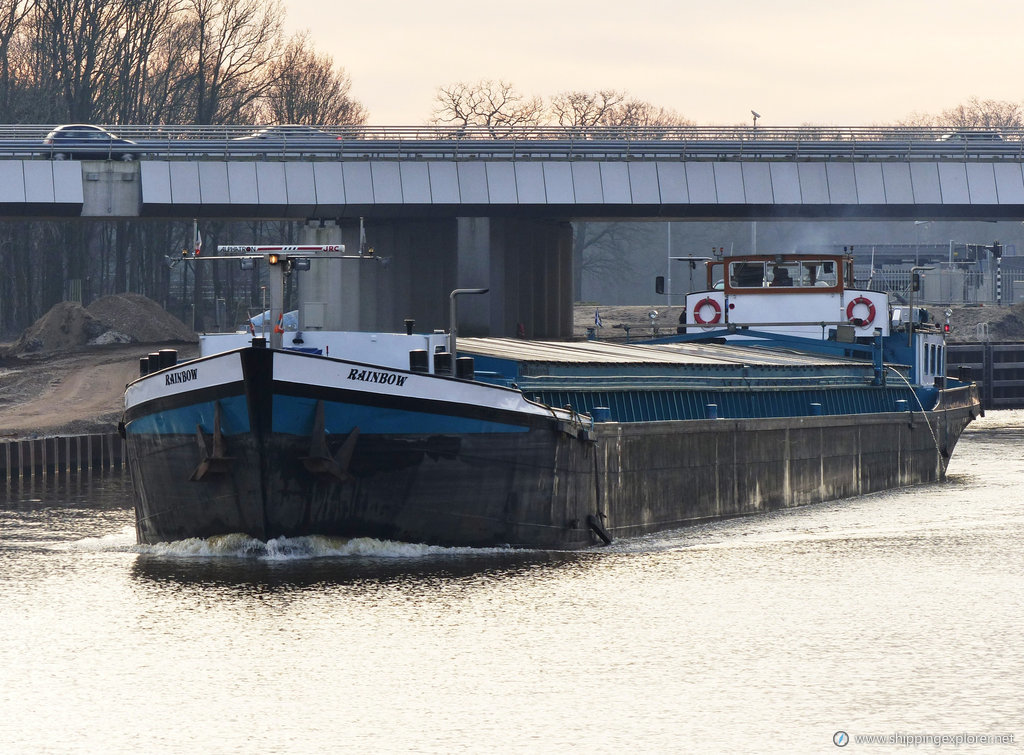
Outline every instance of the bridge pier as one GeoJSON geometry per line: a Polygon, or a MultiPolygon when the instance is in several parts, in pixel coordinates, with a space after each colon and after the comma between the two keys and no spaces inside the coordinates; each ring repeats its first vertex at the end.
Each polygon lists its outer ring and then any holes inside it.
{"type": "MultiPolygon", "coordinates": [[[[311,273],[299,276],[299,330],[381,330],[374,315],[379,297],[382,293],[379,278],[379,263],[373,260],[326,259],[317,261],[311,273]]],[[[315,221],[308,221],[302,232],[301,243],[311,245],[333,245],[345,243],[343,229],[333,220],[315,221]]],[[[358,253],[358,236],[354,244],[348,242],[346,251],[351,254],[358,253]]]]}
{"type": "MultiPolygon", "coordinates": [[[[459,331],[466,336],[516,336],[520,331],[530,338],[566,338],[572,336],[572,232],[568,222],[502,218],[413,219],[367,219],[364,224],[368,245],[373,248],[372,259],[320,261],[314,275],[301,277],[300,329],[401,330],[404,318],[415,318],[417,332],[448,328],[448,296],[454,288],[490,288],[488,295],[463,298],[459,303],[459,331]]],[[[359,221],[309,221],[303,232],[302,244],[345,244],[348,255],[357,253],[359,246],[359,221]]]]}
{"type": "Polygon", "coordinates": [[[527,337],[545,339],[567,338],[572,335],[572,230],[568,222],[506,218],[459,218],[458,223],[458,287],[486,287],[491,290],[487,296],[467,298],[459,304],[460,333],[467,336],[478,335],[515,336],[521,332],[527,337]]]}

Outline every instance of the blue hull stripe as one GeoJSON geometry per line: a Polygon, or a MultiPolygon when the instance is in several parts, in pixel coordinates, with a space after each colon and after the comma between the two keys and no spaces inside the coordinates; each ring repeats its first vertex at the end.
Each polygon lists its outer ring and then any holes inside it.
{"type": "Polygon", "coordinates": [[[220,403],[221,412],[221,431],[229,435],[243,434],[251,430],[247,402],[243,395],[221,398],[218,402],[210,401],[160,411],[139,417],[127,425],[126,432],[132,434],[147,434],[162,435],[181,434],[194,435],[197,425],[201,426],[204,432],[212,433],[214,429],[215,404],[220,403]]]}
{"type": "MultiPolygon", "coordinates": [[[[353,427],[359,427],[361,433],[376,434],[448,434],[509,433],[528,432],[528,427],[465,417],[346,403],[325,403],[325,429],[328,434],[348,433],[353,427]]],[[[277,395],[274,399],[273,432],[298,435],[306,435],[311,432],[316,399],[277,395]]]]}

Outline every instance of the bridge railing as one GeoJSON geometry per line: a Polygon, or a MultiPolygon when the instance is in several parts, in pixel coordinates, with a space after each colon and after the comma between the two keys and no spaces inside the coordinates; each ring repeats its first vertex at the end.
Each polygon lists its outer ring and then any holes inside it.
{"type": "MultiPolygon", "coordinates": [[[[75,156],[115,157],[125,154],[152,158],[213,159],[279,157],[287,159],[311,158],[424,159],[519,159],[610,160],[633,159],[884,159],[1024,159],[1024,128],[990,131],[897,127],[792,127],[692,126],[570,127],[548,126],[308,126],[292,125],[270,126],[234,125],[205,126],[145,125],[111,125],[103,127],[129,144],[74,142],[75,156]]],[[[0,158],[49,157],[68,154],[68,143],[43,144],[44,137],[53,129],[53,125],[0,124],[0,158]]]]}

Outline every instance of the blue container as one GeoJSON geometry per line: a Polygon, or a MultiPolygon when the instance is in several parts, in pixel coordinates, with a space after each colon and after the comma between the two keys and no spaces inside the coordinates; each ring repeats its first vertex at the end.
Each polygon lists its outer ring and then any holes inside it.
{"type": "Polygon", "coordinates": [[[610,407],[597,406],[592,409],[592,417],[595,422],[606,422],[611,420],[610,407]]]}
{"type": "Polygon", "coordinates": [[[895,401],[896,410],[901,412],[905,411],[909,411],[909,405],[907,400],[903,399],[899,399],[895,401]]]}
{"type": "Polygon", "coordinates": [[[810,408],[810,414],[813,416],[819,416],[823,414],[822,406],[821,403],[813,402],[809,404],[810,408]]]}
{"type": "Polygon", "coordinates": [[[706,418],[714,420],[714,419],[718,419],[718,404],[711,403],[706,405],[706,418]]]}

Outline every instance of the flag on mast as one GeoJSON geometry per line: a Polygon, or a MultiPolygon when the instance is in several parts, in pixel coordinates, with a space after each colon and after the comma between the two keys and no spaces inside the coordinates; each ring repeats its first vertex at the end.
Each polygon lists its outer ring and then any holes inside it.
{"type": "Polygon", "coordinates": [[[599,311],[599,309],[595,308],[594,321],[595,326],[599,328],[603,327],[603,323],[599,311]]]}
{"type": "Polygon", "coordinates": [[[194,255],[195,257],[199,257],[201,252],[202,243],[201,234],[197,227],[196,232],[194,255]]]}

